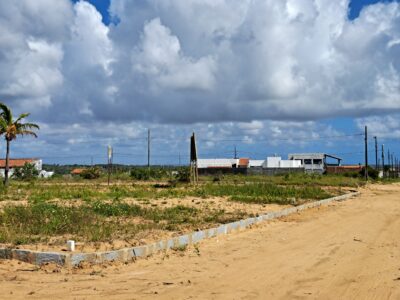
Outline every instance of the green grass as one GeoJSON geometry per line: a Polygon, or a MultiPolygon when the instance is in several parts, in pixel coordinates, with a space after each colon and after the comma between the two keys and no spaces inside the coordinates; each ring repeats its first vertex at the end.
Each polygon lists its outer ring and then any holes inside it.
{"type": "Polygon", "coordinates": [[[182,184],[175,186],[152,184],[137,185],[131,181],[126,181],[121,185],[108,187],[99,183],[88,181],[81,183],[70,183],[66,184],[36,181],[31,183],[14,182],[6,189],[0,186],[0,201],[9,200],[20,200],[25,199],[34,202],[44,202],[55,199],[68,200],[119,200],[127,198],[140,199],[179,198],[187,196],[209,197],[210,196],[228,196],[239,193],[244,193],[252,195],[262,193],[284,193],[283,187],[295,187],[299,188],[332,186],[333,187],[356,187],[364,185],[364,181],[354,178],[339,176],[317,176],[292,174],[287,176],[243,176],[237,175],[233,176],[224,176],[222,180],[218,182],[211,182],[208,177],[202,178],[203,179],[197,187],[182,184]]]}
{"type": "Polygon", "coordinates": [[[199,198],[222,197],[235,202],[266,204],[270,203],[285,204],[296,204],[306,201],[317,200],[333,196],[322,187],[332,186],[338,189],[344,186],[355,187],[364,184],[359,179],[340,176],[313,176],[296,174],[285,176],[224,176],[219,181],[213,182],[212,178],[203,178],[202,182],[196,186],[181,184],[174,185],[149,183],[143,184],[127,181],[120,185],[109,187],[96,181],[67,182],[38,181],[27,183],[14,181],[8,188],[0,187],[0,201],[13,201],[28,200],[21,206],[9,205],[0,210],[0,242],[18,244],[45,242],[52,238],[60,238],[63,242],[67,237],[82,241],[109,241],[116,238],[120,239],[133,238],[144,231],[154,229],[180,232],[235,221],[252,215],[242,211],[229,212],[219,209],[204,207],[200,209],[181,205],[165,208],[149,206],[151,199],[166,203],[163,199],[172,198],[194,197],[199,198]]]}
{"type": "Polygon", "coordinates": [[[230,196],[230,201],[238,201],[248,203],[253,203],[266,204],[270,203],[287,204],[292,204],[299,200],[318,200],[331,197],[333,195],[325,191],[319,187],[310,186],[302,187],[298,187],[290,186],[286,187],[269,184],[255,184],[257,185],[246,186],[247,188],[240,191],[230,196]]]}
{"type": "MultiPolygon", "coordinates": [[[[298,186],[309,185],[321,186],[348,187],[357,187],[365,185],[365,182],[363,178],[357,178],[349,177],[338,175],[329,175],[307,174],[291,173],[293,174],[280,175],[272,176],[256,175],[250,176],[240,175],[222,175],[223,179],[221,181],[224,183],[234,183],[238,184],[251,183],[269,183],[279,185],[294,185],[298,186]]],[[[207,176],[202,179],[207,182],[212,182],[215,177],[207,176]]]]}
{"type": "Polygon", "coordinates": [[[316,200],[327,198],[333,195],[316,186],[281,186],[269,183],[252,183],[250,184],[233,185],[231,184],[222,184],[218,185],[212,184],[208,184],[199,187],[192,191],[191,195],[198,197],[207,197],[211,196],[224,197],[228,197],[232,201],[236,201],[248,203],[256,203],[265,204],[269,203],[288,204],[292,203],[293,199],[316,200]]]}
{"type": "Polygon", "coordinates": [[[46,242],[49,238],[66,235],[78,240],[94,242],[99,241],[107,241],[117,238],[134,238],[139,231],[155,229],[174,231],[183,229],[192,226],[204,226],[228,222],[242,218],[245,214],[241,212],[232,213],[228,214],[220,210],[209,210],[201,211],[195,208],[180,206],[176,206],[162,209],[158,208],[143,208],[137,205],[129,205],[121,202],[103,203],[99,201],[78,207],[69,207],[48,203],[35,203],[25,206],[6,206],[0,214],[0,243],[20,244],[46,242]],[[139,217],[142,222],[136,223],[131,222],[133,217],[139,217]]]}
{"type": "Polygon", "coordinates": [[[27,206],[12,206],[6,207],[0,215],[0,242],[9,242],[17,244],[40,242],[49,237],[66,234],[83,237],[92,241],[104,240],[110,237],[112,233],[118,232],[118,225],[114,222],[105,222],[105,219],[95,214],[90,213],[86,208],[78,208],[64,207],[52,204],[44,203],[39,203],[27,206]]]}
{"type": "MultiPolygon", "coordinates": [[[[188,196],[194,196],[203,198],[213,196],[233,196],[239,194],[246,194],[250,196],[265,196],[271,194],[273,197],[278,191],[278,196],[285,195],[286,192],[280,187],[288,187],[289,191],[293,187],[300,189],[304,189],[306,193],[316,193],[316,197],[320,194],[319,190],[306,189],[312,187],[324,187],[328,186],[337,187],[357,187],[366,184],[362,179],[339,176],[324,176],[300,174],[291,174],[283,176],[255,176],[229,175],[223,176],[221,180],[214,183],[211,177],[201,177],[201,183],[196,187],[180,184],[168,186],[168,184],[161,185],[152,183],[140,184],[136,184],[132,181],[124,181],[121,185],[108,187],[96,181],[68,182],[68,184],[57,182],[38,181],[30,183],[14,182],[9,186],[7,190],[2,187],[0,189],[0,201],[8,200],[12,200],[16,201],[25,199],[35,203],[40,202],[47,202],[53,200],[82,200],[87,202],[99,200],[120,200],[128,198],[137,199],[147,199],[180,198],[188,196]],[[279,187],[275,190],[273,186],[279,187]]],[[[317,198],[306,195],[310,199],[317,198]]],[[[290,197],[297,197],[297,195],[290,195],[290,197]]]]}

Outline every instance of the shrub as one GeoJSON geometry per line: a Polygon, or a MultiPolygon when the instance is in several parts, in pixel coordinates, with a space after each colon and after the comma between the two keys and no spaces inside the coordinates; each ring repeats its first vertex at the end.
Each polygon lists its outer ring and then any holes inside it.
{"type": "Polygon", "coordinates": [[[190,182],[190,169],[187,167],[183,167],[179,169],[177,174],[176,176],[176,180],[180,182],[190,182]]]}
{"type": "Polygon", "coordinates": [[[102,174],[102,170],[98,167],[93,167],[83,170],[80,176],[85,179],[95,179],[100,178],[101,174],[102,174]]]}
{"type": "Polygon", "coordinates": [[[130,175],[133,179],[138,180],[149,180],[150,178],[150,172],[148,169],[144,168],[134,168],[130,171],[130,175]]]}
{"type": "Polygon", "coordinates": [[[26,163],[25,163],[23,167],[16,168],[12,176],[13,177],[19,180],[32,180],[38,177],[39,173],[34,164],[26,163]]]}
{"type": "Polygon", "coordinates": [[[359,173],[357,172],[346,172],[342,174],[344,177],[357,178],[359,175],[359,173]]]}
{"type": "Polygon", "coordinates": [[[138,167],[136,168],[131,169],[130,174],[131,178],[135,179],[136,180],[148,180],[152,179],[157,180],[161,179],[165,177],[168,177],[168,173],[165,169],[157,167],[153,167],[149,169],[147,168],[141,167],[143,168],[138,167]]]}
{"type": "MultiPolygon", "coordinates": [[[[368,167],[368,176],[373,179],[377,179],[379,176],[379,171],[369,166],[368,167]]],[[[359,174],[361,177],[365,176],[365,167],[363,167],[361,171],[360,170],[359,174]]]]}

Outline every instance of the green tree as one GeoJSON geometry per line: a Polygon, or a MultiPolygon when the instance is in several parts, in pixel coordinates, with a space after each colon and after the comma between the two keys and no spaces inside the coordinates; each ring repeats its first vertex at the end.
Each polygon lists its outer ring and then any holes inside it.
{"type": "Polygon", "coordinates": [[[25,113],[21,114],[18,118],[14,120],[11,110],[6,104],[0,103],[0,107],[1,111],[0,116],[0,135],[4,134],[6,142],[6,159],[4,179],[4,185],[8,185],[9,169],[9,163],[10,145],[11,141],[15,140],[19,136],[29,135],[37,137],[37,134],[32,130],[36,129],[40,129],[38,125],[33,123],[22,123],[22,120],[30,115],[29,113],[25,113]]]}
{"type": "Polygon", "coordinates": [[[21,180],[31,180],[35,179],[39,175],[39,171],[36,169],[35,164],[29,163],[25,163],[23,167],[21,167],[15,168],[14,173],[12,176],[14,178],[21,180]]]}

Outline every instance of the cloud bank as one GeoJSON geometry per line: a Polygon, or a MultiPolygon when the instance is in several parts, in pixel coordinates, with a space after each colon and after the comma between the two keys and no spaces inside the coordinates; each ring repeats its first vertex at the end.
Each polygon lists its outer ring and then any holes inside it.
{"type": "Polygon", "coordinates": [[[400,3],[380,3],[366,7],[356,20],[348,20],[349,0],[332,1],[328,0],[162,0],[112,0],[109,10],[113,22],[107,27],[95,7],[83,0],[74,4],[68,0],[20,0],[0,2],[0,99],[20,111],[30,111],[46,127],[79,125],[85,128],[94,128],[102,124],[160,124],[187,124],[240,122],[247,125],[235,125],[235,130],[248,130],[255,135],[269,122],[277,122],[282,127],[285,122],[314,122],[322,119],[348,116],[366,118],[390,112],[394,114],[400,112],[400,3]]]}
{"type": "Polygon", "coordinates": [[[308,0],[264,1],[207,1],[151,0],[143,1],[115,0],[111,1],[110,14],[120,21],[108,27],[102,23],[101,16],[91,4],[81,0],[74,5],[67,0],[55,1],[46,0],[34,1],[25,0],[0,3],[1,40],[0,51],[0,98],[13,104],[41,112],[43,118],[61,114],[61,119],[72,118],[66,115],[74,111],[74,118],[91,118],[95,120],[133,121],[138,120],[179,123],[226,121],[246,121],[270,119],[314,120],[329,117],[350,115],[361,116],[400,109],[399,93],[400,49],[400,9],[398,3],[378,4],[365,8],[356,20],[348,20],[348,1],[308,0]]]}

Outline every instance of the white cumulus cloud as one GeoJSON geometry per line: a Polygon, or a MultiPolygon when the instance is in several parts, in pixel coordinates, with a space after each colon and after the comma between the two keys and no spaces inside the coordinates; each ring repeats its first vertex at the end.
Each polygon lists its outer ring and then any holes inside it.
{"type": "Polygon", "coordinates": [[[133,65],[134,71],[144,74],[150,79],[149,82],[155,82],[165,88],[169,87],[178,89],[185,88],[203,89],[207,90],[212,88],[215,80],[213,73],[215,69],[215,63],[211,56],[203,57],[197,60],[190,57],[185,56],[182,52],[181,46],[178,38],[171,33],[170,29],[162,25],[160,19],[156,18],[145,24],[143,34],[141,38],[140,44],[133,54],[133,65]]]}

